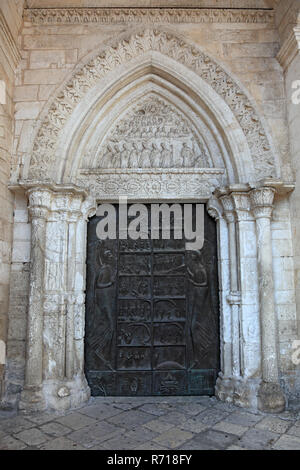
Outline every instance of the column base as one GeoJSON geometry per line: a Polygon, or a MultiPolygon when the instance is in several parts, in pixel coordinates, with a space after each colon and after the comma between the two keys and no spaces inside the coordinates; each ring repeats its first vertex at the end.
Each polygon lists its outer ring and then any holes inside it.
{"type": "Polygon", "coordinates": [[[221,373],[217,380],[215,389],[216,397],[225,402],[230,403],[243,408],[247,408],[255,410],[257,409],[257,393],[260,383],[260,379],[255,378],[251,378],[245,379],[241,377],[224,377],[221,373]]]}
{"type": "Polygon", "coordinates": [[[269,413],[280,413],[284,411],[286,407],[286,399],[284,394],[279,384],[277,383],[261,382],[258,392],[258,410],[269,413]]]}
{"type": "Polygon", "coordinates": [[[70,380],[51,380],[45,381],[39,389],[26,387],[28,388],[23,390],[19,404],[19,410],[23,413],[27,413],[47,411],[61,412],[80,407],[90,399],[90,389],[84,376],[78,376],[70,380]]]}
{"type": "Polygon", "coordinates": [[[43,387],[44,394],[47,406],[47,410],[52,411],[68,411],[66,410],[77,408],[85,404],[90,399],[90,389],[84,376],[78,376],[70,380],[49,380],[44,382],[43,387]]]}
{"type": "Polygon", "coordinates": [[[46,410],[46,403],[43,392],[42,386],[25,386],[21,394],[20,400],[18,404],[18,408],[20,412],[25,413],[30,413],[41,412],[46,410]]]}

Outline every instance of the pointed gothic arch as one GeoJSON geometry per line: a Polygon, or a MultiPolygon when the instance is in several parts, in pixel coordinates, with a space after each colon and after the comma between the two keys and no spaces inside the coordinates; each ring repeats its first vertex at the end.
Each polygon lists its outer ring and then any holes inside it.
{"type": "Polygon", "coordinates": [[[188,95],[192,95],[199,108],[206,110],[222,137],[230,155],[231,165],[235,170],[234,182],[246,182],[255,179],[255,175],[262,177],[278,177],[280,173],[280,166],[269,136],[253,102],[241,85],[219,64],[196,46],[187,42],[171,33],[160,30],[146,30],[121,39],[108,45],[78,68],[66,84],[62,86],[57,97],[51,102],[41,115],[41,124],[34,141],[30,162],[26,162],[22,179],[43,180],[47,174],[47,179],[54,182],[70,182],[70,178],[62,173],[62,166],[70,165],[73,155],[66,155],[71,141],[83,132],[88,118],[95,112],[100,116],[105,106],[121,89],[150,73],[163,79],[188,95]],[[58,166],[61,170],[57,176],[58,166]]]}

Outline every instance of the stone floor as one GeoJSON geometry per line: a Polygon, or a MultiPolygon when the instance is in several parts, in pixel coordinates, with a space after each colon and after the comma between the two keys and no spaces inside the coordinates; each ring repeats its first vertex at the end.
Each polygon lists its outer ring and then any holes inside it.
{"type": "Polygon", "coordinates": [[[0,412],[0,450],[42,449],[47,450],[82,450],[86,449],[103,450],[200,450],[205,449],[217,450],[222,449],[234,450],[251,449],[300,450],[300,412],[286,412],[280,415],[268,415],[246,411],[231,405],[222,403],[212,397],[166,397],[106,398],[91,398],[88,405],[74,411],[62,414],[44,414],[8,416],[0,412]]]}

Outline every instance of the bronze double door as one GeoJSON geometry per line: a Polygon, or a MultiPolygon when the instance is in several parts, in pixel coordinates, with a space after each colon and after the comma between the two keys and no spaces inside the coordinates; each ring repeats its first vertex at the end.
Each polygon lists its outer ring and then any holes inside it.
{"type": "MultiPolygon", "coordinates": [[[[96,227],[101,218],[96,216],[91,219],[88,226],[85,358],[85,372],[93,396],[202,395],[212,395],[219,367],[219,314],[216,229],[215,223],[205,210],[204,227],[205,240],[202,250],[185,250],[185,239],[175,240],[171,229],[171,240],[151,240],[149,235],[149,240],[98,240],[96,233],[96,227]]],[[[151,210],[147,204],[150,228],[151,210]]]]}

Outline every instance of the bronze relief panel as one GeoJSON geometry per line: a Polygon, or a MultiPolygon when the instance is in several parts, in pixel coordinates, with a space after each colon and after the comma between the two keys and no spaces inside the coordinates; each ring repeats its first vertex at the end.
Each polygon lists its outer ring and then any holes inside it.
{"type": "Polygon", "coordinates": [[[205,213],[205,241],[202,250],[185,251],[185,240],[99,240],[96,235],[96,225],[101,218],[96,216],[91,219],[88,226],[85,358],[85,371],[93,395],[190,395],[213,394],[217,374],[219,370],[219,312],[216,229],[214,221],[205,213]]]}

